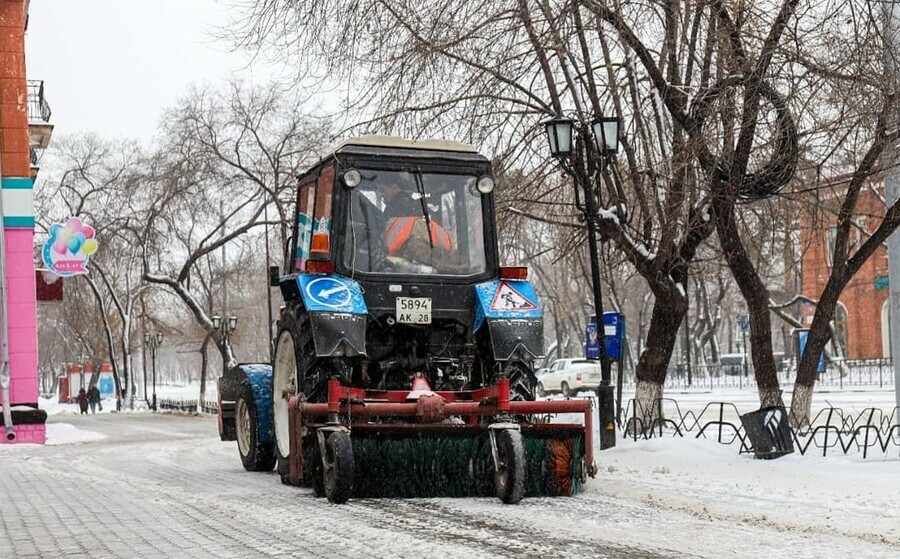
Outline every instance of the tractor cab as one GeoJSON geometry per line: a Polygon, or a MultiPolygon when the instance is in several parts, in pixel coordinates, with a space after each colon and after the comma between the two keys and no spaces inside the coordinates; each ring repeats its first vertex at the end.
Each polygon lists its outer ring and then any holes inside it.
{"type": "Polygon", "coordinates": [[[499,270],[489,161],[466,144],[442,140],[412,141],[380,136],[367,136],[347,141],[300,178],[295,227],[293,273],[331,273],[350,278],[361,286],[368,312],[374,318],[419,324],[448,320],[471,327],[475,318],[475,294],[471,286],[498,277],[499,270]],[[398,309],[397,297],[413,308],[398,309]],[[423,311],[413,314],[402,310],[423,311]]]}
{"type": "Polygon", "coordinates": [[[387,137],[368,136],[347,141],[301,178],[298,192],[294,272],[314,271],[321,268],[332,269],[331,265],[307,264],[310,260],[332,262],[338,274],[384,280],[391,276],[410,276],[418,280],[428,278],[436,282],[454,278],[474,279],[496,275],[496,242],[493,232],[493,211],[490,196],[493,186],[488,160],[465,144],[441,140],[410,141],[387,137]]]}

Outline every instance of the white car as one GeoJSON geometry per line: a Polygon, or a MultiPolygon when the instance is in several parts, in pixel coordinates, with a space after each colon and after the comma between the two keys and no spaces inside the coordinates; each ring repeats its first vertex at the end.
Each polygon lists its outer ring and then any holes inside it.
{"type": "Polygon", "coordinates": [[[554,392],[559,392],[566,397],[577,394],[580,390],[595,390],[601,382],[601,366],[599,361],[580,358],[565,358],[556,360],[545,372],[538,374],[537,395],[542,396],[554,392]]]}

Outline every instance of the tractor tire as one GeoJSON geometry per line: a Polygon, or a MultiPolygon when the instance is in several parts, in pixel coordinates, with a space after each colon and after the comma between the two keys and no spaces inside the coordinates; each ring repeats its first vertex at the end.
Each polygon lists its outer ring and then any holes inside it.
{"type": "Polygon", "coordinates": [[[328,436],[325,440],[325,454],[322,458],[322,464],[324,471],[324,493],[329,502],[339,504],[346,502],[351,496],[353,488],[353,452],[349,433],[342,431],[336,431],[328,436]]]}
{"type": "Polygon", "coordinates": [[[275,464],[275,441],[261,442],[259,435],[259,423],[256,403],[249,382],[244,378],[241,387],[241,392],[237,402],[235,422],[238,447],[243,467],[248,471],[270,471],[275,464]]]}
{"type": "Polygon", "coordinates": [[[537,384],[534,374],[526,364],[520,362],[516,362],[506,366],[507,375],[510,382],[510,399],[514,401],[535,401],[535,388],[537,384]]]}
{"type": "Polygon", "coordinates": [[[497,431],[495,435],[498,461],[495,472],[495,487],[498,498],[506,504],[516,504],[523,498],[525,491],[526,462],[523,439],[520,431],[516,429],[503,429],[497,431]]]}
{"type": "MultiPolygon", "coordinates": [[[[503,364],[503,372],[509,380],[510,394],[510,401],[534,401],[537,382],[533,372],[527,363],[517,361],[503,364]]],[[[512,418],[514,422],[521,423],[533,423],[538,418],[529,414],[530,415],[516,415],[512,418]]]]}
{"type": "Polygon", "coordinates": [[[567,398],[571,396],[571,391],[567,382],[563,381],[561,384],[561,392],[563,396],[567,398]]]}
{"type": "MultiPolygon", "coordinates": [[[[309,318],[304,312],[295,309],[282,320],[282,328],[277,339],[273,371],[273,415],[277,448],[277,470],[283,484],[290,484],[289,471],[290,432],[288,403],[291,396],[302,393],[308,402],[319,403],[327,401],[327,381],[332,378],[340,378],[349,382],[351,366],[347,359],[317,356],[309,318]]],[[[316,471],[320,459],[311,464],[304,451],[303,462],[304,475],[301,483],[305,486],[313,485],[317,495],[321,495],[321,472],[316,471]]]]}
{"type": "Polygon", "coordinates": [[[289,484],[290,423],[289,418],[289,398],[297,393],[297,356],[294,333],[289,328],[285,328],[278,334],[273,365],[273,387],[272,394],[273,404],[272,408],[275,438],[275,452],[277,463],[277,471],[283,484],[289,484]]]}

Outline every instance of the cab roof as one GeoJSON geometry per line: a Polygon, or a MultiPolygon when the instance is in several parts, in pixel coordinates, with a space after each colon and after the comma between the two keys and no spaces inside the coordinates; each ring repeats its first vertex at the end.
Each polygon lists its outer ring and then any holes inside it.
{"type": "Polygon", "coordinates": [[[402,138],[384,135],[366,135],[358,137],[347,139],[334,150],[336,154],[345,151],[345,147],[352,146],[381,147],[386,148],[459,152],[478,153],[474,146],[455,141],[440,139],[432,139],[410,140],[402,138]]]}
{"type": "Polygon", "coordinates": [[[302,179],[318,168],[325,162],[335,157],[346,156],[370,159],[399,160],[419,159],[423,160],[427,159],[457,162],[484,164],[488,162],[487,158],[479,153],[473,146],[456,141],[439,139],[410,140],[397,137],[382,135],[366,135],[344,140],[330,154],[322,159],[297,178],[302,179]]]}

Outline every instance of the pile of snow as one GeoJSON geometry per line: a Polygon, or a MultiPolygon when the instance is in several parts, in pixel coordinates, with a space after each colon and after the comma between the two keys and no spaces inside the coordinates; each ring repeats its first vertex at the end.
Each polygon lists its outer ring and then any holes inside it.
{"type": "Polygon", "coordinates": [[[48,423],[46,427],[47,445],[63,445],[94,441],[106,439],[107,435],[87,430],[80,429],[71,424],[63,423],[48,423]]]}

